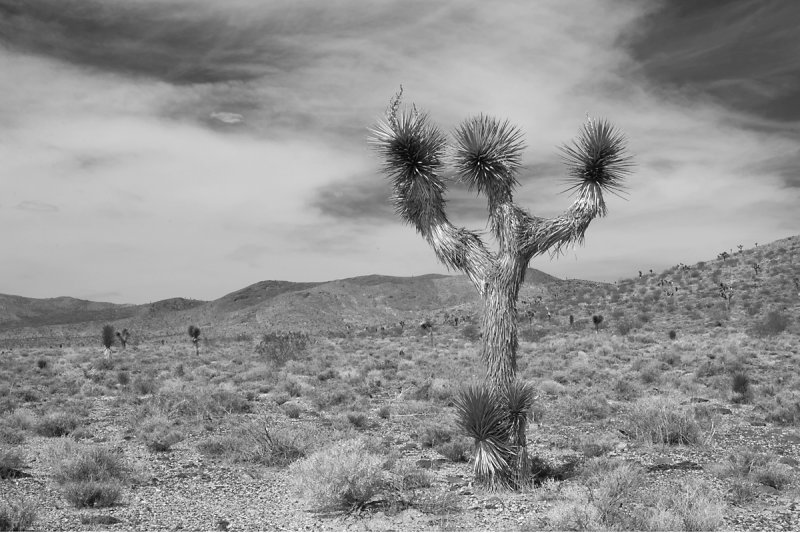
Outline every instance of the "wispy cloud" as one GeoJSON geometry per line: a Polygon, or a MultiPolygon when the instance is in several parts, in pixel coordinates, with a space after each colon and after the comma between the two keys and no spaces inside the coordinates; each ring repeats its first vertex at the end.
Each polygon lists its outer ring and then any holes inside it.
{"type": "MultiPolygon", "coordinates": [[[[404,275],[443,271],[424,241],[396,219],[378,157],[366,146],[367,128],[377,120],[401,82],[407,96],[448,132],[466,117],[480,113],[511,119],[524,131],[528,146],[516,201],[537,215],[554,216],[567,207],[557,146],[574,137],[587,113],[608,117],[628,134],[638,165],[630,184],[630,200],[609,199],[610,217],[592,224],[586,247],[556,262],[534,263],[554,274],[609,279],[624,274],[624,266],[649,262],[652,267],[703,259],[742,240],[765,241],[800,231],[794,210],[800,202],[796,118],[791,101],[799,54],[788,27],[793,4],[726,3],[715,11],[669,3],[553,1],[488,3],[476,2],[370,2],[159,0],[132,3],[126,0],[0,0],[0,122],[0,155],[7,178],[0,181],[4,206],[58,206],[57,217],[34,217],[25,208],[0,210],[0,225],[18,228],[9,239],[17,260],[2,264],[0,292],[48,295],[119,291],[121,301],[155,300],[179,294],[210,299],[261,279],[322,280],[366,273],[404,275]],[[737,65],[723,60],[732,50],[745,55],[737,65]],[[94,271],[85,270],[86,253],[98,255],[94,271]],[[123,242],[131,248],[114,252],[113,244],[123,242]],[[716,12],[725,24],[709,25],[716,12]],[[58,266],[47,251],[58,248],[58,266]]],[[[482,230],[486,224],[485,200],[454,184],[448,189],[448,215],[458,224],[482,230]]]]}
{"type": "Polygon", "coordinates": [[[21,202],[16,206],[18,210],[37,212],[45,212],[50,213],[59,211],[59,208],[55,205],[43,202],[27,200],[22,202],[21,202]]]}

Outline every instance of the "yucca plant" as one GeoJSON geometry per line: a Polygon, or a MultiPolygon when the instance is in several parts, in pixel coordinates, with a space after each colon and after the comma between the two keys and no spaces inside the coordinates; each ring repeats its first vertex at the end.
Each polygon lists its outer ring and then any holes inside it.
{"type": "Polygon", "coordinates": [[[114,343],[115,334],[115,330],[113,326],[109,325],[104,325],[101,332],[102,343],[104,347],[104,355],[109,358],[111,353],[111,348],[114,343]]]}
{"type": "Polygon", "coordinates": [[[591,220],[608,212],[602,193],[623,194],[624,179],[631,170],[631,159],[626,154],[626,138],[605,120],[588,119],[577,138],[560,149],[568,170],[567,189],[576,195],[575,202],[562,214],[550,219],[533,216],[512,202],[524,146],[521,131],[509,123],[483,115],[467,119],[453,132],[453,143],[449,147],[447,138],[417,107],[401,110],[402,87],[388,107],[385,119],[372,128],[370,142],[383,158],[385,172],[390,180],[397,214],[416,229],[431,246],[438,259],[447,267],[465,273],[483,300],[481,356],[487,366],[487,379],[499,395],[515,380],[517,365],[517,299],[530,259],[547,251],[554,255],[570,244],[582,242],[591,220]],[[452,163],[456,179],[487,198],[490,231],[497,242],[497,252],[491,251],[477,232],[454,226],[445,213],[445,164],[452,163]]]}
{"type": "Polygon", "coordinates": [[[508,413],[499,399],[496,392],[485,384],[471,384],[462,389],[454,400],[457,415],[456,422],[467,436],[474,439],[474,473],[476,480],[494,486],[504,484],[509,479],[511,462],[513,458],[513,448],[508,441],[510,425],[508,413]]]}
{"type": "Polygon", "coordinates": [[[188,333],[196,349],[196,355],[200,356],[199,355],[199,343],[201,331],[200,328],[193,325],[190,325],[188,329],[188,333]]]}

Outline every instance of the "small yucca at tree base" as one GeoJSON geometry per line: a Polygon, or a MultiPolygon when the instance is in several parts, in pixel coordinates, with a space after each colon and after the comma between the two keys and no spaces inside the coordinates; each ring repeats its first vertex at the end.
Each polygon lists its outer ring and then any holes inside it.
{"type": "Polygon", "coordinates": [[[460,391],[454,401],[457,424],[466,435],[474,440],[474,458],[473,467],[476,480],[491,488],[519,488],[525,485],[529,475],[529,458],[527,450],[526,429],[534,398],[534,389],[530,384],[513,381],[502,394],[486,383],[468,385],[460,391]]]}

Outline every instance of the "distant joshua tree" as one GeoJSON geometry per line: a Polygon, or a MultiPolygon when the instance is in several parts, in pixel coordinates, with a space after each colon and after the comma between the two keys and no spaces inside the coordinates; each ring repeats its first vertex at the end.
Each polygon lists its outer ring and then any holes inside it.
{"type": "Polygon", "coordinates": [[[123,328],[122,332],[116,332],[116,337],[119,339],[123,349],[125,349],[126,348],[128,339],[130,335],[128,330],[124,328],[123,328]]]}
{"type": "Polygon", "coordinates": [[[734,290],[732,285],[726,284],[720,281],[719,288],[719,293],[720,297],[726,300],[726,305],[727,309],[730,309],[731,302],[734,295],[734,290]]]}
{"type": "Polygon", "coordinates": [[[415,108],[400,110],[402,90],[391,101],[384,120],[373,128],[370,142],[385,160],[384,169],[391,181],[396,213],[427,241],[440,261],[449,268],[465,272],[483,301],[481,356],[487,367],[487,385],[464,389],[459,401],[460,424],[475,438],[476,452],[474,467],[477,478],[489,483],[515,486],[527,474],[528,462],[525,425],[533,397],[533,388],[516,380],[518,343],[516,313],[517,301],[529,260],[545,252],[557,255],[564,247],[582,242],[590,221],[607,213],[603,192],[619,194],[623,191],[623,179],[631,171],[631,160],[625,153],[626,138],[605,120],[588,119],[574,143],[561,148],[570,176],[568,189],[578,196],[565,213],[550,219],[533,216],[513,202],[524,146],[521,131],[510,123],[482,115],[467,119],[454,131],[452,148],[444,133],[415,108]],[[477,232],[454,226],[445,213],[446,161],[452,164],[455,179],[488,198],[489,229],[497,243],[497,252],[491,251],[477,232]]]}
{"type": "Polygon", "coordinates": [[[188,329],[188,333],[196,349],[196,355],[200,356],[199,355],[199,340],[201,332],[200,328],[193,325],[190,325],[188,329]]]}
{"type": "Polygon", "coordinates": [[[102,343],[104,347],[104,355],[110,358],[111,352],[111,347],[113,346],[115,337],[115,328],[110,325],[105,325],[102,329],[101,336],[102,334],[102,343]]]}
{"type": "Polygon", "coordinates": [[[596,333],[599,332],[599,328],[604,319],[602,315],[593,315],[592,319],[595,327],[596,333]]]}

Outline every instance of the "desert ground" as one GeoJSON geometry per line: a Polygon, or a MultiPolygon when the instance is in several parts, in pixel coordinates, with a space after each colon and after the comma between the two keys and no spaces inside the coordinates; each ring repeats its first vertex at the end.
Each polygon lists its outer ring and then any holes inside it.
{"type": "MultiPolygon", "coordinates": [[[[475,481],[472,470],[473,443],[457,425],[453,401],[464,385],[483,379],[479,305],[420,310],[416,319],[336,330],[311,328],[214,334],[213,317],[204,316],[197,347],[181,325],[171,337],[152,337],[134,327],[126,347],[117,342],[105,356],[98,325],[78,343],[34,334],[0,336],[0,530],[654,530],[800,530],[800,286],[800,238],[793,237],[657,272],[646,270],[613,284],[564,283],[540,293],[529,289],[519,301],[519,378],[532,383],[537,392],[526,435],[535,473],[520,490],[492,489],[475,481]]],[[[111,321],[121,330],[126,321],[111,321]]]]}

